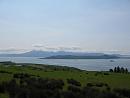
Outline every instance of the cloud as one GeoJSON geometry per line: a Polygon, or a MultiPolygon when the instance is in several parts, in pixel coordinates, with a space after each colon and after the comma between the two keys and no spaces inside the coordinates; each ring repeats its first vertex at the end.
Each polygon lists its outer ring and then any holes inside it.
{"type": "Polygon", "coordinates": [[[44,47],[44,49],[49,50],[53,50],[51,51],[55,50],[58,50],[58,48],[50,47],[44,47]]]}
{"type": "Polygon", "coordinates": [[[41,44],[40,44],[31,45],[34,47],[39,48],[45,47],[41,44]]]}
{"type": "Polygon", "coordinates": [[[47,46],[46,44],[46,46],[42,44],[36,44],[31,46],[35,47],[33,48],[39,49],[53,51],[70,51],[79,50],[83,50],[79,47],[77,46],[68,47],[64,46],[55,47],[47,46]]]}
{"type": "Polygon", "coordinates": [[[59,47],[59,50],[83,50],[79,47],[59,47]]]}
{"type": "Polygon", "coordinates": [[[69,51],[82,50],[80,47],[45,47],[46,50],[59,51],[69,51]]]}
{"type": "Polygon", "coordinates": [[[27,51],[27,49],[17,49],[13,48],[10,48],[6,49],[0,49],[0,53],[18,53],[27,51]]]}

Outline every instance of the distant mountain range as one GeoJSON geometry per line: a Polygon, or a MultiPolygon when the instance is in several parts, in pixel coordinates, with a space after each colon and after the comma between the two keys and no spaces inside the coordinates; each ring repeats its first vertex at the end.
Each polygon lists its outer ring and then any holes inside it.
{"type": "Polygon", "coordinates": [[[87,55],[91,56],[100,55],[104,55],[104,53],[93,53],[79,52],[73,52],[59,51],[55,52],[51,51],[40,51],[32,50],[34,51],[25,52],[27,53],[15,54],[0,54],[0,57],[47,57],[59,55],[72,55],[83,56],[87,55]]]}
{"type": "Polygon", "coordinates": [[[112,55],[101,55],[95,56],[97,55],[93,56],[81,56],[67,55],[58,55],[56,56],[52,56],[44,58],[40,58],[43,59],[116,59],[120,58],[120,57],[112,55]]]}
{"type": "Polygon", "coordinates": [[[110,55],[102,53],[94,53],[80,52],[74,52],[60,51],[55,52],[49,51],[40,51],[32,50],[34,51],[24,52],[26,53],[14,54],[0,54],[0,57],[34,57],[49,58],[47,59],[52,58],[53,58],[57,59],[55,58],[59,59],[57,58],[61,59],[60,58],[65,59],[69,58],[68,59],[74,58],[81,59],[79,58],[84,59],[89,59],[90,58],[91,59],[96,58],[94,59],[99,58],[103,59],[112,58],[119,58],[122,56],[120,55],[110,55]]]}

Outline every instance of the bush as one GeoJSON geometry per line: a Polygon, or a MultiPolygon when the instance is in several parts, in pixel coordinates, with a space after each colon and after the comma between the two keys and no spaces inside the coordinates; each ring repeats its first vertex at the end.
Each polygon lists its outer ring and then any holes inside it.
{"type": "Polygon", "coordinates": [[[87,87],[93,87],[95,85],[92,83],[87,83],[87,87]]]}
{"type": "Polygon", "coordinates": [[[76,93],[81,91],[82,90],[78,87],[71,85],[69,87],[68,85],[68,90],[76,93]]]}
{"type": "Polygon", "coordinates": [[[130,89],[114,89],[114,92],[120,95],[121,96],[127,97],[130,98],[130,89]]]}
{"type": "Polygon", "coordinates": [[[82,89],[82,93],[84,97],[82,98],[97,98],[98,94],[99,96],[100,91],[97,89],[96,89],[89,87],[85,87],[82,89]]]}
{"type": "MultiPolygon", "coordinates": [[[[16,74],[16,78],[17,76],[18,78],[13,79],[7,82],[2,82],[0,85],[0,93],[5,93],[5,92],[9,94],[9,98],[130,98],[130,90],[128,89],[118,89],[110,90],[110,87],[105,83],[88,83],[87,86],[84,87],[80,87],[76,85],[80,82],[78,82],[72,79],[69,80],[70,84],[67,89],[68,90],[63,90],[64,82],[63,80],[57,79],[51,79],[36,77],[28,77],[28,75],[22,74],[22,77],[24,76],[24,78],[21,78],[20,79],[18,74],[16,74]],[[102,91],[99,87],[103,87],[103,86],[107,88],[102,91]],[[92,87],[95,86],[97,86],[96,87],[92,87]]],[[[21,77],[21,73],[20,76],[21,77]]]]}
{"type": "Polygon", "coordinates": [[[109,73],[104,73],[104,75],[109,75],[109,73]]]}
{"type": "Polygon", "coordinates": [[[96,83],[95,86],[99,87],[103,87],[104,85],[104,83],[96,83]]]}
{"type": "Polygon", "coordinates": [[[77,86],[81,86],[81,83],[73,79],[67,79],[67,83],[70,84],[77,86]]]}
{"type": "Polygon", "coordinates": [[[32,76],[33,75],[30,75],[26,73],[17,73],[13,75],[13,78],[20,78],[18,79],[28,78],[32,76]]]}
{"type": "Polygon", "coordinates": [[[12,74],[12,72],[5,71],[1,70],[0,73],[3,73],[12,74]]]}

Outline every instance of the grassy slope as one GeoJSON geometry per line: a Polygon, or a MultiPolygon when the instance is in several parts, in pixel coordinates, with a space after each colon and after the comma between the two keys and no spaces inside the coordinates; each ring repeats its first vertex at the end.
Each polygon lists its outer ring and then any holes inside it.
{"type": "Polygon", "coordinates": [[[65,67],[66,68],[59,68],[61,67],[55,68],[53,65],[53,67],[42,65],[44,66],[40,65],[32,65],[28,67],[26,66],[22,67],[21,65],[21,67],[15,66],[10,66],[6,67],[2,65],[0,65],[0,71],[5,71],[10,72],[10,74],[6,73],[0,73],[0,82],[4,81],[8,81],[9,80],[13,77],[13,73],[28,73],[33,75],[42,77],[46,78],[50,78],[63,79],[66,83],[66,79],[71,78],[72,78],[80,82],[81,82],[82,86],[86,85],[88,83],[93,82],[91,83],[97,82],[101,82],[106,83],[112,88],[130,88],[130,74],[113,73],[106,72],[110,74],[108,75],[104,75],[103,72],[98,74],[99,75],[95,75],[97,72],[82,71],[65,67]]]}

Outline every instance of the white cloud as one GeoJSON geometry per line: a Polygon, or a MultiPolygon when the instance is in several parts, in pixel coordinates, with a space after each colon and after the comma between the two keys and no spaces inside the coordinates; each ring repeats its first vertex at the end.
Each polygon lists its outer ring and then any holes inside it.
{"type": "Polygon", "coordinates": [[[82,50],[80,47],[76,46],[69,47],[63,46],[55,47],[51,46],[53,47],[49,46],[47,46],[46,44],[46,46],[42,44],[34,44],[36,45],[31,45],[36,49],[44,50],[53,51],[69,51],[82,50]]]}
{"type": "Polygon", "coordinates": [[[38,48],[45,47],[41,44],[36,44],[31,46],[38,48]]]}
{"type": "Polygon", "coordinates": [[[19,49],[13,48],[9,48],[7,49],[0,49],[0,53],[19,53],[24,52],[29,50],[26,49],[19,49]]]}
{"type": "Polygon", "coordinates": [[[60,47],[57,49],[62,50],[73,50],[71,51],[76,50],[83,50],[79,47],[60,47]]]}

